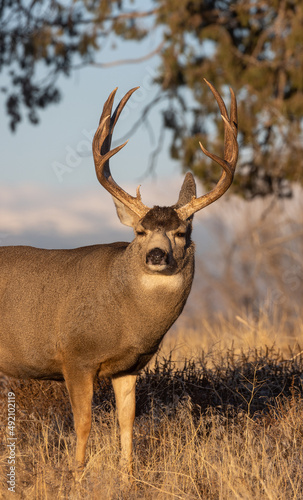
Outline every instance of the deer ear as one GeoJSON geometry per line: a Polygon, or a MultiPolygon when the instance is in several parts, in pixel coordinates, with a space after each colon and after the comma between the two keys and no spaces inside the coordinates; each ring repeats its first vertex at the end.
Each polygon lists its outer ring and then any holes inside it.
{"type": "Polygon", "coordinates": [[[119,218],[121,223],[127,226],[134,227],[136,226],[139,220],[139,216],[134,212],[123,204],[122,202],[118,200],[114,197],[112,197],[116,208],[117,214],[119,218]]]}
{"type": "Polygon", "coordinates": [[[195,181],[193,175],[189,172],[188,172],[185,177],[180,191],[178,200],[176,204],[177,209],[178,208],[190,202],[194,195],[195,197],[196,195],[196,186],[195,181]]]}
{"type": "MultiPolygon", "coordinates": [[[[193,176],[189,171],[185,176],[179,195],[179,197],[177,203],[172,207],[177,209],[182,207],[188,203],[192,200],[192,198],[196,196],[196,186],[195,181],[193,176]]],[[[188,221],[192,222],[193,218],[192,214],[189,218],[188,216],[188,221]]]]}

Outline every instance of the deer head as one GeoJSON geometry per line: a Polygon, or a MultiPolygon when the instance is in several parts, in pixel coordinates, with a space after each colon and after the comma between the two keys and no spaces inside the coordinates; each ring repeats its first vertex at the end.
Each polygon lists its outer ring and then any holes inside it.
{"type": "Polygon", "coordinates": [[[176,204],[170,207],[156,207],[150,208],[142,203],[139,186],[135,197],[125,192],[113,179],[109,166],[109,159],[124,147],[127,142],[111,150],[111,143],[113,131],[121,113],[128,100],[138,87],[130,90],[123,98],[112,115],[112,107],[117,88],[112,92],[104,105],[98,128],[93,140],[93,152],[97,178],[102,185],[113,197],[120,220],[123,224],[133,227],[136,236],[135,241],[140,254],[141,264],[146,273],[176,274],[183,267],[186,250],[191,244],[192,221],[194,213],[202,209],[222,196],[232,183],[234,173],[238,155],[237,132],[237,108],[235,96],[231,88],[231,109],[229,118],[224,102],[214,87],[205,79],[218,104],[224,124],[225,137],[224,142],[224,154],[221,158],[209,152],[200,144],[202,151],[222,167],[222,174],[217,184],[213,190],[206,194],[197,198],[195,181],[191,173],[187,173],[180,191],[179,198],[176,204]]]}

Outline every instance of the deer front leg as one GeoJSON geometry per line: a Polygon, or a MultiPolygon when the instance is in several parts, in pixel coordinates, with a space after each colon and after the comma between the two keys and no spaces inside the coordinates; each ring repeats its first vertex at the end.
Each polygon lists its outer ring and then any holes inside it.
{"type": "Polygon", "coordinates": [[[78,469],[82,469],[84,465],[86,447],[91,427],[91,408],[93,392],[93,382],[94,378],[91,373],[78,372],[74,370],[65,374],[65,380],[69,394],[73,413],[75,430],[77,439],[76,444],[76,465],[78,469]]]}
{"type": "Polygon", "coordinates": [[[124,376],[112,378],[113,387],[114,389],[120,430],[121,448],[121,464],[124,469],[126,469],[129,474],[132,474],[132,450],[133,430],[133,426],[135,415],[135,397],[136,375],[122,375],[124,376]]]}

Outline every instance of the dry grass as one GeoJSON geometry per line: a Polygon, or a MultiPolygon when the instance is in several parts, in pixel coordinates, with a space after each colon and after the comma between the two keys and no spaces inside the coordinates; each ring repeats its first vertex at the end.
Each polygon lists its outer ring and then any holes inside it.
{"type": "MultiPolygon", "coordinates": [[[[64,384],[52,382],[3,380],[1,392],[1,462],[3,473],[7,472],[6,425],[7,414],[6,395],[10,389],[16,394],[17,412],[16,498],[33,499],[125,499],[162,499],[166,498],[193,499],[301,499],[303,494],[302,464],[303,460],[303,388],[302,383],[303,355],[299,353],[286,357],[281,347],[246,349],[237,345],[234,338],[234,347],[215,349],[215,345],[209,350],[182,364],[161,357],[139,377],[137,388],[137,412],[134,433],[135,456],[134,461],[134,482],[126,487],[119,466],[119,431],[115,413],[114,395],[109,381],[96,381],[93,405],[93,425],[87,453],[87,462],[80,485],[74,482],[72,472],[75,437],[69,400],[64,384]]],[[[255,330],[252,342],[264,335],[255,324],[249,325],[246,320],[238,322],[242,332],[255,330]]],[[[2,478],[2,496],[8,498],[4,474],[2,478]]],[[[213,329],[219,334],[223,322],[219,322],[213,329]]]]}
{"type": "Polygon", "coordinates": [[[237,314],[233,317],[225,317],[221,315],[208,319],[202,316],[180,318],[176,327],[165,336],[160,350],[159,355],[165,357],[171,356],[174,361],[182,364],[185,359],[191,359],[203,356],[204,362],[213,367],[213,358],[215,363],[218,357],[225,356],[226,352],[231,351],[236,355],[266,346],[273,346],[278,353],[281,359],[289,359],[303,350],[303,322],[302,311],[298,311],[296,315],[290,319],[287,315],[278,310],[270,319],[266,313],[261,311],[258,315],[241,313],[237,314]]]}

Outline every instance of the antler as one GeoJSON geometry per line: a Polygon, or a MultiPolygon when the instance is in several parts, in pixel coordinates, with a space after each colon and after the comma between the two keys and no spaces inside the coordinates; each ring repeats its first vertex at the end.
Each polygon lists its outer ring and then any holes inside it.
{"type": "Polygon", "coordinates": [[[100,118],[99,125],[93,140],[93,153],[97,177],[102,186],[114,197],[120,201],[134,212],[141,218],[149,211],[149,208],[142,203],[138,185],[136,197],[131,196],[120,187],[114,180],[111,174],[109,166],[109,159],[124,147],[128,141],[114,149],[110,150],[113,131],[119,117],[129,98],[139,87],[131,89],[123,98],[111,117],[113,103],[117,88],[111,93],[104,105],[102,114],[100,118]]]}
{"type": "Polygon", "coordinates": [[[204,154],[219,164],[223,169],[220,179],[213,190],[206,194],[197,198],[194,196],[191,201],[176,210],[180,218],[184,220],[203,208],[215,201],[225,193],[232,183],[238,156],[237,129],[237,105],[235,95],[232,89],[230,87],[231,98],[230,119],[229,117],[223,99],[214,87],[205,79],[204,80],[211,90],[218,104],[224,124],[224,159],[207,151],[200,142],[200,146],[204,154]]]}

